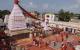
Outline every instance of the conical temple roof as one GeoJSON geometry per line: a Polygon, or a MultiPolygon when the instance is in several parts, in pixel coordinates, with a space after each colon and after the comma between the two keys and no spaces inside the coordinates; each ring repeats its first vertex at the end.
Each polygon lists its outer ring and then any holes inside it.
{"type": "Polygon", "coordinates": [[[18,5],[19,4],[14,4],[14,6],[8,20],[8,29],[11,30],[16,30],[25,29],[26,27],[25,17],[22,11],[18,5]]]}

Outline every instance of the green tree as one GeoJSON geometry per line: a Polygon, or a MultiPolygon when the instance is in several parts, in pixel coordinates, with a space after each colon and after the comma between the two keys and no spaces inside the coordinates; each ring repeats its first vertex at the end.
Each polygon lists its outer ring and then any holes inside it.
{"type": "Polygon", "coordinates": [[[38,17],[40,14],[38,11],[33,11],[37,14],[38,17]]]}
{"type": "Polygon", "coordinates": [[[73,13],[68,12],[70,11],[64,11],[62,8],[59,12],[59,16],[58,16],[60,21],[64,21],[69,22],[70,20],[73,15],[73,13]]]}
{"type": "Polygon", "coordinates": [[[71,17],[74,17],[74,13],[72,11],[70,14],[71,17]]]}
{"type": "Polygon", "coordinates": [[[80,19],[80,14],[77,14],[78,19],[80,19]]]}
{"type": "Polygon", "coordinates": [[[58,14],[60,15],[58,16],[60,21],[64,21],[64,17],[63,19],[64,15],[64,11],[65,10],[61,9],[58,14]]]}
{"type": "Polygon", "coordinates": [[[2,11],[0,9],[0,19],[2,16],[2,11]]]}
{"type": "Polygon", "coordinates": [[[1,11],[0,15],[1,13],[1,17],[0,18],[4,19],[5,15],[6,15],[10,14],[10,11],[8,10],[5,10],[1,11]]]}

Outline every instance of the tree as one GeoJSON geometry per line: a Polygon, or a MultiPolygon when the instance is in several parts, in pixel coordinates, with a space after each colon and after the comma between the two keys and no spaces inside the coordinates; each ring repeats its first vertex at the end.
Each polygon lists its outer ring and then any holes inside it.
{"type": "Polygon", "coordinates": [[[1,11],[0,9],[0,18],[4,19],[5,15],[11,14],[10,13],[10,11],[9,10],[5,10],[1,11]]]}
{"type": "Polygon", "coordinates": [[[70,16],[73,17],[74,15],[73,11],[72,13],[71,11],[70,16]]]}
{"type": "Polygon", "coordinates": [[[70,15],[69,11],[64,13],[65,14],[64,19],[64,21],[68,22],[69,20],[70,22],[71,17],[70,19],[70,15]]]}
{"type": "Polygon", "coordinates": [[[80,19],[80,14],[77,15],[78,19],[80,19]]]}
{"type": "Polygon", "coordinates": [[[2,16],[2,11],[0,9],[0,19],[2,16]]]}
{"type": "Polygon", "coordinates": [[[62,9],[61,9],[58,14],[60,15],[58,16],[60,21],[64,21],[69,22],[71,18],[73,15],[73,13],[68,12],[70,11],[65,11],[62,9]]]}
{"type": "Polygon", "coordinates": [[[38,11],[33,11],[37,14],[38,17],[40,14],[38,11]]]}
{"type": "Polygon", "coordinates": [[[59,12],[59,16],[58,16],[60,21],[64,21],[63,16],[64,18],[64,10],[62,8],[59,12]]]}

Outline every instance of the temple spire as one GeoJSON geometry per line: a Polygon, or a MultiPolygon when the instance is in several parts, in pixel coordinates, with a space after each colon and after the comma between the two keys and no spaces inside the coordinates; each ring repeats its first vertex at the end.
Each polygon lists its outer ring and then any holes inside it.
{"type": "Polygon", "coordinates": [[[13,0],[15,1],[14,6],[10,15],[9,14],[8,24],[9,25],[7,25],[9,30],[19,30],[26,29],[26,26],[25,17],[21,9],[18,5],[19,0],[18,2],[18,0],[13,0]]]}
{"type": "Polygon", "coordinates": [[[18,4],[19,2],[19,0],[14,0],[14,4],[18,4]]]}

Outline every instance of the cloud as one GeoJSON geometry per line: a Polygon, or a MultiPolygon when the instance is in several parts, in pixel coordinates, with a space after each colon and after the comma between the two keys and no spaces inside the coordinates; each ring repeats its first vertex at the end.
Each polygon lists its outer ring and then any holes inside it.
{"type": "Polygon", "coordinates": [[[76,2],[76,3],[80,4],[80,0],[75,0],[76,2]]]}
{"type": "Polygon", "coordinates": [[[50,6],[46,3],[47,4],[43,4],[43,8],[46,9],[50,6]]]}
{"type": "Polygon", "coordinates": [[[32,8],[37,8],[37,5],[36,4],[32,2],[28,2],[28,3],[27,7],[32,8]]]}
{"type": "Polygon", "coordinates": [[[76,6],[80,6],[80,0],[75,0],[75,4],[76,6]]]}
{"type": "Polygon", "coordinates": [[[76,2],[75,3],[71,5],[68,5],[68,7],[66,6],[64,6],[64,9],[67,10],[74,11],[79,9],[80,7],[80,0],[72,0],[76,2]]]}
{"type": "Polygon", "coordinates": [[[80,0],[74,0],[76,1],[75,4],[71,5],[70,9],[71,8],[72,9],[76,9],[80,8],[80,0]]]}
{"type": "Polygon", "coordinates": [[[76,4],[72,5],[69,7],[67,8],[71,9],[75,9],[79,8],[79,4],[76,4]]]}
{"type": "Polygon", "coordinates": [[[34,2],[29,2],[29,6],[30,4],[32,7],[33,3],[34,2]]]}

